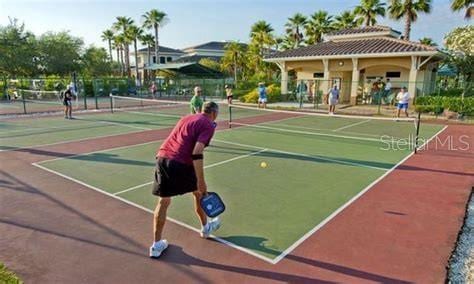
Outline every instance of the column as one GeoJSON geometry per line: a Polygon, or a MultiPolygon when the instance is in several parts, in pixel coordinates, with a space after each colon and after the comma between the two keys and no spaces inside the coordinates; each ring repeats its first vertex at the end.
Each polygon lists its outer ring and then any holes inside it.
{"type": "Polygon", "coordinates": [[[280,67],[281,75],[281,94],[287,94],[288,92],[288,71],[287,71],[285,62],[281,62],[281,63],[277,65],[280,67]]]}
{"type": "Polygon", "coordinates": [[[418,71],[418,65],[419,57],[417,56],[411,56],[411,66],[409,74],[408,91],[411,96],[411,101],[413,100],[416,95],[416,83],[418,71]]]}
{"type": "Polygon", "coordinates": [[[320,89],[322,90],[323,94],[326,94],[330,87],[330,81],[329,83],[330,78],[329,69],[329,60],[327,59],[322,59],[322,60],[324,67],[324,77],[322,83],[321,81],[320,89]]]}
{"type": "Polygon", "coordinates": [[[357,101],[357,95],[359,84],[360,72],[358,68],[358,58],[352,58],[352,63],[353,67],[352,74],[351,91],[350,96],[350,101],[351,105],[356,105],[357,101]]]}

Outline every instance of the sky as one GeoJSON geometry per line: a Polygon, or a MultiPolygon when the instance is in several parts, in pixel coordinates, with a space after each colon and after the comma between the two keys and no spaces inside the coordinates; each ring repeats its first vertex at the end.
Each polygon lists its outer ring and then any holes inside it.
{"type": "MultiPolygon", "coordinates": [[[[141,17],[145,12],[155,8],[163,11],[168,14],[169,21],[160,31],[160,45],[179,49],[211,41],[236,40],[242,42],[247,42],[251,25],[259,20],[265,20],[271,24],[276,34],[280,35],[284,33],[284,25],[288,18],[297,12],[309,15],[320,9],[326,10],[332,15],[336,15],[345,10],[353,9],[360,1],[354,0],[331,0],[327,1],[319,0],[161,0],[137,1],[125,0],[121,1],[105,0],[0,0],[0,27],[9,24],[9,18],[16,18],[25,25],[26,29],[38,35],[42,34],[48,31],[69,31],[73,35],[82,38],[86,44],[107,47],[106,43],[101,40],[102,31],[111,27],[117,16],[129,16],[139,24],[143,23],[141,17]]],[[[464,12],[454,13],[450,10],[450,0],[433,0],[432,12],[428,15],[422,13],[412,27],[411,40],[417,40],[422,37],[431,37],[441,46],[445,34],[456,27],[470,24],[463,18],[464,12]]],[[[378,18],[378,24],[387,25],[402,32],[404,23],[391,20],[387,18],[378,18]]]]}

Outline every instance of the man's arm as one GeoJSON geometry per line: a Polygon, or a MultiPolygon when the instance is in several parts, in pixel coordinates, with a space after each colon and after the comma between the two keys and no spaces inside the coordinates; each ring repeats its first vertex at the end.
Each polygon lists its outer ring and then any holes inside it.
{"type": "MultiPolygon", "coordinates": [[[[193,164],[195,171],[195,172],[197,179],[197,190],[204,194],[207,192],[207,186],[204,177],[204,171],[203,160],[202,158],[198,159],[193,159],[193,164]]],[[[192,155],[202,155],[204,150],[205,146],[202,142],[197,142],[194,148],[192,155]]]]}

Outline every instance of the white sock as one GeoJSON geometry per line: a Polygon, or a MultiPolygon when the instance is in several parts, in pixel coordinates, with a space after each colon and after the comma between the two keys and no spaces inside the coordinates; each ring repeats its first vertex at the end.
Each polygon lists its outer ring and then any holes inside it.
{"type": "Polygon", "coordinates": [[[209,222],[206,223],[206,224],[202,226],[202,230],[204,231],[208,231],[209,229],[209,222]]]}
{"type": "Polygon", "coordinates": [[[159,248],[160,247],[159,243],[161,242],[159,241],[155,242],[154,241],[153,247],[155,248],[159,248]]]}

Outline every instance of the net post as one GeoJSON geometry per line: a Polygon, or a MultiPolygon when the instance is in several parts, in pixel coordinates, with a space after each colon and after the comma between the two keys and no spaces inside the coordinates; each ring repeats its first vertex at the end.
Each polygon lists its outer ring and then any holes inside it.
{"type": "Polygon", "coordinates": [[[232,107],[229,103],[228,109],[229,107],[229,128],[232,128],[232,107]]]}
{"type": "Polygon", "coordinates": [[[21,92],[22,101],[23,105],[24,114],[27,114],[26,106],[26,102],[23,90],[21,89],[19,89],[21,92]]]}
{"type": "Polygon", "coordinates": [[[416,124],[416,132],[414,149],[414,153],[417,154],[418,143],[419,137],[420,126],[421,118],[421,112],[418,112],[416,124]]]}
{"type": "Polygon", "coordinates": [[[109,94],[110,102],[111,113],[115,113],[114,112],[113,97],[112,94],[109,94]]]}

